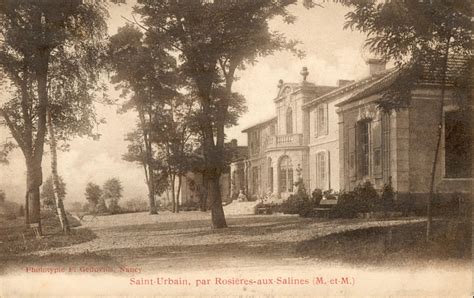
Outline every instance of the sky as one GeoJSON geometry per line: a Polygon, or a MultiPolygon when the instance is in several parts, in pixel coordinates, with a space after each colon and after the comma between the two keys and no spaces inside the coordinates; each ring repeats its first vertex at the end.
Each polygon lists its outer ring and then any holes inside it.
{"type": "MultiPolygon", "coordinates": [[[[321,85],[336,85],[338,79],[360,79],[368,74],[368,68],[362,57],[361,51],[365,38],[363,34],[349,30],[343,30],[344,16],[348,9],[333,3],[324,3],[322,8],[318,7],[308,10],[299,5],[290,8],[297,18],[295,24],[286,24],[279,19],[270,21],[271,29],[283,33],[290,39],[297,39],[302,43],[298,46],[307,54],[301,59],[287,52],[279,52],[274,55],[260,58],[254,65],[250,65],[237,73],[238,80],[234,85],[234,90],[244,95],[247,101],[248,112],[241,117],[237,126],[227,130],[228,139],[237,138],[239,145],[246,145],[246,135],[241,132],[246,127],[274,115],[275,111],[273,100],[277,93],[278,79],[288,82],[300,82],[302,78],[300,72],[304,65],[309,69],[308,81],[321,85]]],[[[87,138],[77,138],[71,142],[69,151],[58,153],[59,171],[66,184],[67,192],[66,205],[75,201],[85,203],[84,191],[88,181],[101,185],[109,178],[115,177],[121,180],[124,189],[123,194],[124,200],[138,198],[146,200],[147,192],[142,167],[122,160],[122,155],[126,152],[127,144],[124,140],[124,135],[135,127],[136,117],[135,113],[117,114],[117,106],[106,106],[97,104],[97,112],[106,119],[106,124],[100,125],[96,131],[102,135],[98,142],[87,138]]],[[[7,199],[21,203],[24,202],[26,174],[25,161],[20,151],[16,150],[10,154],[10,164],[6,166],[0,165],[0,188],[6,192],[7,199]]],[[[127,22],[124,18],[131,19],[131,8],[134,2],[129,0],[127,5],[110,5],[109,34],[112,35],[127,22]]],[[[47,151],[43,161],[43,174],[46,179],[50,174],[50,159],[47,151]]],[[[0,145],[9,135],[5,128],[0,127],[0,145]]],[[[118,93],[111,84],[108,92],[110,98],[118,98],[118,93]]]]}

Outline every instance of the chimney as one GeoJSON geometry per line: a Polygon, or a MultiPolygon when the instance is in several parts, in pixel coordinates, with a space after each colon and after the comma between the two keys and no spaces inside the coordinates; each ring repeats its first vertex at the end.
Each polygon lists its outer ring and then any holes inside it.
{"type": "Polygon", "coordinates": [[[337,81],[337,86],[339,87],[343,87],[352,83],[356,81],[352,80],[345,80],[341,79],[337,81]]]}
{"type": "Polygon", "coordinates": [[[382,59],[378,59],[373,58],[369,59],[365,62],[369,65],[369,74],[371,75],[375,75],[385,71],[386,67],[386,61],[382,59]]]}

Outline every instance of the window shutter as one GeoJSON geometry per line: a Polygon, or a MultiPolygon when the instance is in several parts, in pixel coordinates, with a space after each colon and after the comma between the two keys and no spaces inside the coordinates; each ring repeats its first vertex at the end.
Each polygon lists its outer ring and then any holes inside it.
{"type": "Polygon", "coordinates": [[[330,151],[327,151],[326,155],[325,174],[326,179],[326,183],[325,185],[327,190],[331,189],[330,176],[330,151]]]}
{"type": "Polygon", "coordinates": [[[288,178],[288,190],[289,192],[293,192],[293,183],[294,185],[293,176],[293,169],[289,169],[287,170],[288,178]]]}
{"type": "Polygon", "coordinates": [[[371,123],[372,129],[372,139],[371,137],[373,151],[372,155],[373,165],[374,177],[377,178],[382,178],[382,140],[381,123],[379,119],[378,121],[374,121],[371,123]]]}
{"type": "Polygon", "coordinates": [[[324,132],[327,136],[328,132],[328,105],[326,102],[324,105],[324,115],[325,119],[324,124],[324,132]]]}
{"type": "Polygon", "coordinates": [[[313,120],[314,126],[314,137],[317,138],[318,136],[318,110],[317,107],[314,111],[314,122],[313,120]]]}
{"type": "Polygon", "coordinates": [[[348,127],[348,139],[349,155],[348,166],[349,172],[349,176],[351,181],[355,181],[356,179],[356,131],[355,126],[351,126],[353,127],[348,127]]]}

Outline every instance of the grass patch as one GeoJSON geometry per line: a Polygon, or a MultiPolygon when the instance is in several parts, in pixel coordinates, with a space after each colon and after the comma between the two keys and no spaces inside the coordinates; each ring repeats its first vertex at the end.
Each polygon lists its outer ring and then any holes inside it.
{"type": "MultiPolygon", "coordinates": [[[[97,237],[91,230],[83,228],[72,229],[70,234],[64,234],[61,229],[59,220],[53,212],[49,211],[42,212],[42,224],[43,236],[40,240],[36,238],[33,230],[25,226],[22,218],[10,221],[0,227],[0,251],[2,255],[6,257],[18,254],[48,249],[49,248],[61,247],[68,246],[89,241],[97,237]]],[[[80,226],[80,222],[72,217],[68,216],[69,221],[71,228],[80,226]]]]}
{"type": "Polygon", "coordinates": [[[390,264],[405,265],[423,261],[459,259],[464,260],[471,260],[471,234],[470,223],[466,221],[461,222],[452,220],[440,220],[433,223],[433,241],[429,243],[425,241],[426,222],[407,224],[391,227],[374,227],[339,233],[301,242],[297,247],[296,251],[299,256],[316,258],[325,261],[333,261],[362,265],[390,264]]]}

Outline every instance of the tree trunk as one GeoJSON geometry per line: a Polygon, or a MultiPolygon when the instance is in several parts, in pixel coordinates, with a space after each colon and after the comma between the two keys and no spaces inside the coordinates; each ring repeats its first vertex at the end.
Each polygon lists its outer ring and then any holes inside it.
{"type": "Polygon", "coordinates": [[[42,183],[42,170],[41,166],[44,149],[44,141],[46,133],[46,117],[48,106],[48,77],[49,55],[49,50],[45,49],[38,55],[36,75],[38,99],[37,115],[38,119],[36,139],[32,147],[32,149],[26,157],[27,171],[27,187],[29,226],[33,225],[37,226],[40,236],[42,232],[41,225],[40,200],[40,193],[39,189],[42,183]]]}
{"type": "Polygon", "coordinates": [[[149,186],[148,185],[149,191],[149,214],[158,214],[158,213],[155,200],[155,196],[154,185],[150,185],[153,182],[149,182],[149,186]]]}
{"type": "Polygon", "coordinates": [[[36,225],[41,236],[42,230],[41,224],[40,201],[40,187],[42,183],[42,172],[40,163],[34,160],[28,160],[27,163],[27,193],[26,195],[27,199],[26,203],[27,207],[27,212],[28,216],[27,223],[29,226],[36,225]]]}
{"type": "Polygon", "coordinates": [[[172,178],[171,176],[171,181],[170,185],[171,189],[172,203],[172,212],[175,213],[176,213],[176,204],[175,187],[175,180],[174,175],[172,178]]]}
{"type": "Polygon", "coordinates": [[[435,179],[439,154],[440,150],[443,127],[443,112],[445,95],[446,83],[446,74],[448,62],[450,45],[450,37],[448,37],[444,54],[443,61],[441,90],[439,111],[438,116],[437,138],[437,142],[431,171],[430,190],[427,205],[427,219],[426,240],[429,241],[432,239],[432,223],[433,219],[432,210],[432,206],[434,197],[435,187],[435,179]]]}
{"type": "Polygon", "coordinates": [[[60,195],[60,183],[58,171],[57,166],[57,146],[54,132],[54,128],[52,122],[51,113],[48,109],[47,116],[47,124],[48,132],[50,139],[51,163],[52,176],[53,184],[53,194],[57,212],[63,232],[68,233],[70,232],[70,228],[66,213],[64,207],[63,201],[60,195]]]}
{"type": "Polygon", "coordinates": [[[149,205],[149,214],[158,214],[157,209],[155,198],[155,180],[153,172],[153,170],[150,165],[149,166],[146,162],[144,165],[147,182],[148,189],[149,205]]]}
{"type": "Polygon", "coordinates": [[[227,226],[225,216],[223,209],[219,181],[220,175],[215,174],[210,177],[209,192],[210,196],[209,197],[211,201],[211,209],[212,227],[213,229],[226,228],[227,226]]]}
{"type": "Polygon", "coordinates": [[[204,212],[205,212],[208,210],[207,206],[209,190],[209,181],[208,176],[204,173],[203,172],[202,189],[202,190],[200,198],[200,210],[204,212]]]}
{"type": "Polygon", "coordinates": [[[178,188],[177,193],[176,208],[176,212],[179,213],[180,211],[180,202],[179,200],[181,191],[182,181],[182,177],[180,174],[178,177],[178,188]]]}
{"type": "MultiPolygon", "coordinates": [[[[153,170],[151,166],[152,158],[153,154],[152,153],[152,149],[151,142],[149,139],[147,131],[143,131],[146,159],[144,167],[148,169],[148,173],[147,177],[148,181],[149,199],[149,214],[157,214],[157,209],[155,199],[155,180],[153,170]]],[[[142,120],[142,126],[145,126],[144,116],[139,118],[142,120]]]]}

